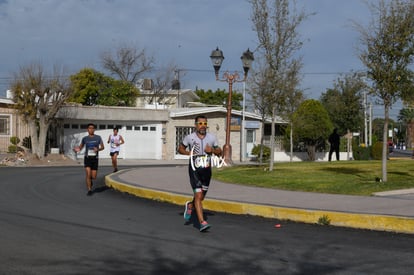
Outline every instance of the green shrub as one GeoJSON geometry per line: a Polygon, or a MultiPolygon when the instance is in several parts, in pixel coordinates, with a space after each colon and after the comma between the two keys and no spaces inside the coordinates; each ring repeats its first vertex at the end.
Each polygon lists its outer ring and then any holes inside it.
{"type": "Polygon", "coordinates": [[[24,149],[23,148],[16,145],[11,145],[9,146],[8,147],[8,153],[16,153],[20,151],[24,151],[24,149]]]}
{"type": "MultiPolygon", "coordinates": [[[[264,145],[263,146],[263,161],[266,161],[270,159],[270,148],[264,145]]],[[[259,160],[260,155],[260,151],[261,145],[259,144],[260,145],[255,145],[252,149],[251,153],[252,155],[256,155],[259,160]]]]}
{"type": "Polygon", "coordinates": [[[353,158],[356,160],[368,160],[370,159],[371,151],[371,147],[365,147],[356,145],[356,146],[351,147],[353,148],[353,158]]]}
{"type": "Polygon", "coordinates": [[[20,141],[21,140],[17,137],[15,136],[11,136],[13,137],[10,137],[10,141],[13,145],[17,145],[20,141]]]}
{"type": "Polygon", "coordinates": [[[376,160],[381,160],[382,158],[382,151],[383,145],[381,141],[378,141],[374,143],[372,147],[372,158],[376,160]]]}

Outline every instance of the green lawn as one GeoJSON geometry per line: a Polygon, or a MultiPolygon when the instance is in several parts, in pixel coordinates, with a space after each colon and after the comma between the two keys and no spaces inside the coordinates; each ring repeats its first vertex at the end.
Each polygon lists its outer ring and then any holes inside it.
{"type": "Polygon", "coordinates": [[[213,177],[214,179],[225,182],[288,190],[325,193],[359,195],[370,195],[375,192],[399,189],[414,188],[414,160],[406,159],[396,159],[387,161],[388,180],[386,183],[375,180],[381,178],[382,172],[381,161],[352,161],[330,162],[298,162],[276,163],[272,172],[268,172],[268,165],[264,166],[254,165],[238,165],[214,170],[213,177]]]}

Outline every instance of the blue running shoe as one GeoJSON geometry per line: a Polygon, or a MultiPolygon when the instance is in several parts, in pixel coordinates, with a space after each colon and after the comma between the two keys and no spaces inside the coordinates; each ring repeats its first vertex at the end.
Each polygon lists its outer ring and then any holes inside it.
{"type": "Polygon", "coordinates": [[[199,228],[200,232],[201,232],[205,231],[211,227],[212,226],[205,221],[204,221],[200,223],[200,230],[199,228]]]}
{"type": "Polygon", "coordinates": [[[189,204],[192,202],[188,201],[185,204],[185,210],[183,215],[185,220],[188,221],[190,221],[192,213],[192,209],[189,206],[189,204]]]}

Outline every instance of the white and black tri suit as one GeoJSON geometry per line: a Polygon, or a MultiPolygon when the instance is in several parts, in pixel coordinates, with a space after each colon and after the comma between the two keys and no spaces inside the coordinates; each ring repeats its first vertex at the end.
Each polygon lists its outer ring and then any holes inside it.
{"type": "Polygon", "coordinates": [[[182,142],[185,147],[190,149],[192,153],[190,156],[188,171],[189,171],[190,183],[194,192],[207,192],[210,182],[212,173],[211,172],[211,154],[205,153],[205,147],[208,145],[214,148],[218,147],[218,143],[217,138],[212,134],[208,133],[201,139],[195,131],[185,137],[182,142]]]}

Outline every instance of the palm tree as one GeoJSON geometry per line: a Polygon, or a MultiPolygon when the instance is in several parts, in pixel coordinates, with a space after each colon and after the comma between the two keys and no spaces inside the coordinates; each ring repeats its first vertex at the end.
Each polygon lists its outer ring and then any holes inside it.
{"type": "Polygon", "coordinates": [[[398,117],[398,121],[402,122],[406,127],[406,143],[407,147],[412,147],[411,142],[412,144],[412,130],[414,127],[414,121],[413,123],[414,117],[414,108],[404,108],[400,110],[398,117]]]}

